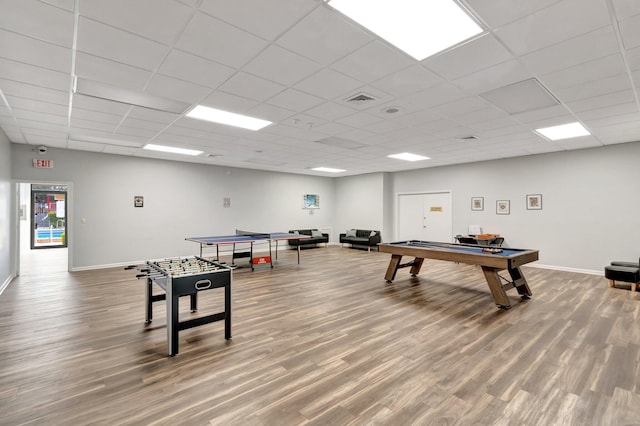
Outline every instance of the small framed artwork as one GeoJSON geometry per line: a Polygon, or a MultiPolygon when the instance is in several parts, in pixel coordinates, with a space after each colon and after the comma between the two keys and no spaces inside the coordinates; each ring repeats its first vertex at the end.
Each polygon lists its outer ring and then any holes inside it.
{"type": "Polygon", "coordinates": [[[303,197],[303,209],[318,209],[320,208],[319,201],[319,195],[315,194],[304,194],[303,197]]]}
{"type": "Polygon", "coordinates": [[[528,194],[530,195],[526,195],[526,199],[527,207],[528,210],[541,210],[542,208],[542,195],[540,194],[528,194]]]}
{"type": "Polygon", "coordinates": [[[484,198],[482,197],[472,197],[471,200],[471,210],[474,211],[483,211],[484,209],[484,198]]]}
{"type": "Polygon", "coordinates": [[[496,202],[496,214],[507,215],[511,214],[510,213],[510,201],[508,200],[499,200],[497,201],[496,202]]]}
{"type": "Polygon", "coordinates": [[[142,196],[134,196],[134,207],[139,208],[143,207],[144,201],[144,197],[142,196]]]}

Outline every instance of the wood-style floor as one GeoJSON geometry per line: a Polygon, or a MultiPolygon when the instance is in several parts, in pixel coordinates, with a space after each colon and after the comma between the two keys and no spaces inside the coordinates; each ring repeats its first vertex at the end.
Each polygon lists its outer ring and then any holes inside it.
{"type": "MultiPolygon", "coordinates": [[[[234,271],[233,286],[233,339],[225,342],[222,321],[180,332],[180,354],[167,357],[164,305],[157,304],[153,324],[144,325],[144,284],[123,268],[69,273],[43,260],[26,266],[0,297],[0,424],[5,425],[223,425],[288,425],[311,424],[338,425],[640,425],[640,293],[633,294],[627,289],[610,288],[603,277],[524,267],[533,298],[522,302],[513,289],[508,292],[515,306],[507,311],[496,309],[479,267],[427,259],[418,278],[411,278],[405,268],[390,285],[383,279],[390,255],[333,246],[303,251],[301,264],[297,266],[294,251],[281,251],[279,265],[272,269],[234,271]]],[[[216,312],[222,308],[222,290],[200,292],[200,313],[188,312],[188,298],[182,301],[182,318],[216,312]]]]}

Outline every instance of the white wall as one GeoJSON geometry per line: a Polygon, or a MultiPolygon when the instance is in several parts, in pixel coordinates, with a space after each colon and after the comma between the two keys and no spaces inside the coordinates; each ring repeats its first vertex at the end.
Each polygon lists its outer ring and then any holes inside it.
{"type": "Polygon", "coordinates": [[[11,178],[12,174],[11,159],[11,145],[5,133],[0,128],[0,294],[12,278],[13,273],[11,269],[12,259],[11,245],[10,243],[12,215],[11,216],[13,201],[11,194],[11,178]]]}
{"type": "Polygon", "coordinates": [[[394,174],[393,193],[425,191],[449,188],[453,190],[453,234],[466,233],[469,224],[480,224],[485,232],[504,234],[507,246],[540,249],[540,264],[566,269],[602,272],[604,266],[614,259],[634,261],[640,257],[640,228],[639,224],[640,200],[638,185],[640,181],[640,143],[630,143],[597,148],[419,170],[394,174]],[[542,194],[543,210],[527,210],[525,200],[526,194],[542,194]],[[496,200],[510,200],[510,215],[496,215],[496,200]],[[471,211],[471,197],[484,197],[485,211],[471,211]]]}
{"type": "Polygon", "coordinates": [[[45,157],[54,161],[54,169],[36,169],[31,166],[35,154],[28,145],[12,144],[13,179],[20,181],[69,182],[73,184],[69,196],[69,229],[68,241],[73,270],[139,261],[147,259],[199,253],[197,244],[184,241],[185,237],[226,234],[233,233],[236,228],[265,231],[280,231],[299,228],[329,228],[333,222],[334,182],[331,178],[307,176],[129,157],[79,151],[50,148],[45,157]],[[304,193],[320,194],[321,208],[314,211],[313,215],[302,209],[302,197],[304,193]],[[144,197],[144,208],[134,208],[134,198],[137,194],[144,197]],[[231,208],[223,208],[223,197],[231,197],[231,208]]]}
{"type": "Polygon", "coordinates": [[[376,173],[338,178],[336,180],[335,234],[344,233],[348,229],[364,229],[381,231],[383,241],[389,241],[384,226],[385,197],[384,190],[385,173],[376,173]]]}

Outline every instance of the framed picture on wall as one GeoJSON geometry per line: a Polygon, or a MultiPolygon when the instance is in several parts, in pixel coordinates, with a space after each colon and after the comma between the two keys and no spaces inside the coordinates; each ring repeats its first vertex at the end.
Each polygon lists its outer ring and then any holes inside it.
{"type": "Polygon", "coordinates": [[[318,209],[320,208],[319,201],[319,195],[315,194],[304,194],[303,197],[303,209],[318,209]]]}
{"type": "Polygon", "coordinates": [[[483,211],[484,209],[484,198],[482,197],[472,197],[471,200],[471,210],[474,211],[483,211]]]}
{"type": "Polygon", "coordinates": [[[530,195],[526,195],[526,199],[527,207],[528,210],[541,210],[542,208],[542,198],[541,194],[528,194],[530,195]]]}
{"type": "Polygon", "coordinates": [[[510,213],[510,201],[508,200],[499,200],[497,201],[496,202],[496,214],[507,215],[511,214],[510,213]]]}

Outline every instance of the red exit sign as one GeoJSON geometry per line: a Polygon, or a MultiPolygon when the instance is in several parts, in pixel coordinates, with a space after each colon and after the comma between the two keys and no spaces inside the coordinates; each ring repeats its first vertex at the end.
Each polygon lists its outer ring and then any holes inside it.
{"type": "Polygon", "coordinates": [[[33,161],[33,167],[36,168],[53,168],[53,161],[48,159],[38,159],[34,158],[33,161]]]}

